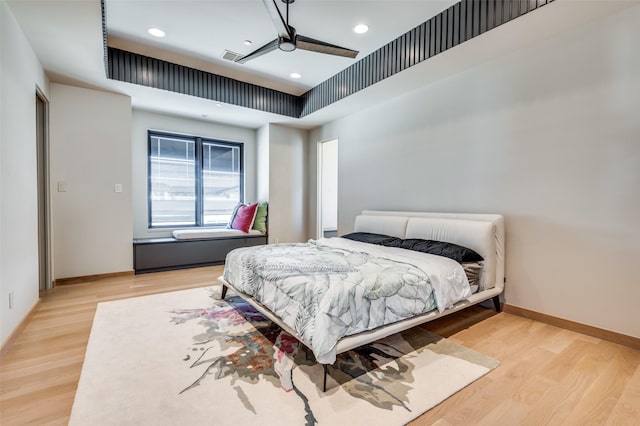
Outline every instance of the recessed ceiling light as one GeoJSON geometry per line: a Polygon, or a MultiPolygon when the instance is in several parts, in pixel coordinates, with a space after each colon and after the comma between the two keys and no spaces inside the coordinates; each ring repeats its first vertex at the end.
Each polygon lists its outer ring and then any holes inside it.
{"type": "Polygon", "coordinates": [[[368,25],[364,24],[358,24],[360,25],[356,25],[353,29],[354,32],[358,34],[362,34],[366,33],[369,29],[368,25]]]}
{"type": "Polygon", "coordinates": [[[294,72],[290,74],[290,77],[294,79],[298,79],[301,78],[301,74],[297,73],[298,72],[294,72]]]}
{"type": "Polygon", "coordinates": [[[251,40],[245,40],[243,43],[247,46],[251,46],[253,44],[251,40]]]}
{"type": "Polygon", "coordinates": [[[163,31],[157,28],[150,28],[149,30],[148,28],[148,33],[156,37],[157,37],[161,38],[166,36],[166,33],[163,31]]]}
{"type": "Polygon", "coordinates": [[[220,103],[216,103],[217,108],[218,107],[222,107],[222,104],[220,103]]]}

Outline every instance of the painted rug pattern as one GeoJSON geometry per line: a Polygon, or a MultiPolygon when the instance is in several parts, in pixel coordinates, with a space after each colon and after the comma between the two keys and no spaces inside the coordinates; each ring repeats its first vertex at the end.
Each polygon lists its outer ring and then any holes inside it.
{"type": "Polygon", "coordinates": [[[177,424],[215,418],[214,424],[292,424],[301,425],[334,424],[348,420],[350,424],[404,424],[496,367],[498,362],[418,328],[404,332],[340,355],[334,367],[329,367],[328,392],[322,392],[322,369],[309,350],[237,296],[228,296],[226,301],[218,300],[219,287],[209,289],[197,289],[100,304],[94,323],[70,424],[137,424],[141,421],[156,424],[177,424]],[[117,338],[124,328],[140,331],[153,329],[154,333],[125,338],[121,344],[110,339],[117,338]],[[148,362],[135,363],[135,356],[146,359],[144,350],[154,344],[163,349],[148,362]],[[122,368],[118,374],[104,374],[112,363],[122,368]],[[130,327],[125,327],[124,312],[131,314],[130,327]]]}
{"type": "MultiPolygon", "coordinates": [[[[191,368],[201,370],[202,374],[181,392],[185,392],[197,386],[206,378],[217,379],[230,376],[238,397],[247,409],[256,412],[237,381],[252,384],[259,380],[266,380],[286,392],[295,392],[300,398],[306,413],[306,424],[318,423],[306,397],[295,385],[292,373],[294,368],[316,365],[313,355],[293,337],[259,313],[250,304],[236,296],[223,301],[213,300],[211,308],[172,311],[172,323],[179,324],[192,320],[198,320],[205,330],[194,337],[194,345],[183,359],[191,368]],[[212,354],[219,346],[223,351],[233,347],[234,352],[218,356],[212,354]]],[[[337,376],[341,378],[341,385],[352,397],[360,398],[379,408],[389,410],[398,405],[409,412],[407,394],[411,387],[403,384],[415,381],[412,372],[414,367],[407,353],[395,347],[399,343],[398,338],[371,344],[340,356],[335,365],[339,371],[331,370],[332,377],[337,376]],[[395,383],[393,394],[388,391],[390,383],[395,383]]],[[[436,343],[440,338],[424,331],[417,333],[407,332],[403,335],[422,334],[427,340],[418,343],[436,343]]],[[[405,340],[401,333],[403,347],[408,345],[412,350],[420,349],[412,346],[412,339],[405,340]]]]}

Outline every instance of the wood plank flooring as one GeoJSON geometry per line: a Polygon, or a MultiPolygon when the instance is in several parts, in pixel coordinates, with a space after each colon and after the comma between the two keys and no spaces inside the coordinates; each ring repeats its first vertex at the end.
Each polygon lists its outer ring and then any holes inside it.
{"type": "MultiPolygon", "coordinates": [[[[411,425],[640,425],[640,351],[516,316],[481,307],[473,307],[424,325],[429,330],[470,348],[501,360],[498,368],[416,419],[411,425]]],[[[92,282],[61,286],[42,294],[40,307],[3,359],[0,368],[0,422],[3,426],[22,425],[67,425],[97,303],[112,300],[216,284],[216,279],[222,272],[222,266],[132,276],[110,277],[92,282]]]]}

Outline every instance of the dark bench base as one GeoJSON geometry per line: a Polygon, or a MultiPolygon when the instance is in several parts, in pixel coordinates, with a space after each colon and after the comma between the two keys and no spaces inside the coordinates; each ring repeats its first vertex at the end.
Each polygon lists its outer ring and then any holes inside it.
{"type": "Polygon", "coordinates": [[[133,243],[134,269],[136,274],[221,264],[224,263],[227,253],[236,248],[267,244],[267,235],[254,236],[205,239],[181,240],[170,238],[135,239],[133,243]]]}

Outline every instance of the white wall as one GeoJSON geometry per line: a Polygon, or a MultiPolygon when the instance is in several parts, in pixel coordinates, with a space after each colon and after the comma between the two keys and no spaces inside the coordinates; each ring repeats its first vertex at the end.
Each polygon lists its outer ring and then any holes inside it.
{"type": "Polygon", "coordinates": [[[38,229],[35,103],[36,86],[43,92],[45,97],[49,97],[49,83],[40,63],[6,3],[2,0],[0,4],[0,237],[0,341],[4,342],[37,301],[39,293],[38,270],[38,229]],[[13,308],[9,310],[8,293],[13,292],[13,308]]]}
{"type": "Polygon", "coordinates": [[[385,103],[340,119],[310,133],[312,141],[340,138],[339,233],[351,231],[354,218],[362,209],[380,209],[503,213],[506,218],[507,240],[506,303],[512,305],[640,338],[640,324],[637,313],[640,288],[636,263],[640,253],[640,52],[636,42],[640,39],[640,5],[631,9],[477,67],[385,103]]]}
{"type": "Polygon", "coordinates": [[[148,229],[147,179],[148,143],[148,130],[153,130],[199,136],[240,143],[244,143],[245,197],[245,202],[252,202],[256,200],[256,131],[252,129],[157,113],[144,110],[134,109],[133,114],[133,121],[131,129],[133,164],[133,184],[134,238],[148,238],[170,236],[172,231],[167,229],[148,229]]]}
{"type": "Polygon", "coordinates": [[[321,172],[322,182],[321,186],[322,194],[322,230],[333,230],[337,229],[337,204],[338,198],[337,194],[338,190],[338,143],[337,139],[321,143],[322,151],[322,174],[321,172]]]}
{"type": "Polygon", "coordinates": [[[302,242],[308,240],[308,228],[307,224],[308,212],[308,173],[307,169],[309,148],[308,143],[308,130],[290,128],[282,125],[269,124],[269,239],[269,243],[302,242]]]}
{"type": "Polygon", "coordinates": [[[51,83],[50,121],[50,159],[54,269],[55,278],[75,277],[132,270],[131,120],[131,102],[128,96],[51,83]],[[57,182],[64,182],[67,186],[67,192],[58,192],[57,182]],[[114,184],[122,184],[122,192],[117,194],[114,190],[114,184]]]}
{"type": "Polygon", "coordinates": [[[269,125],[267,124],[257,129],[256,134],[257,153],[256,164],[256,188],[257,198],[260,202],[269,200],[269,125]]]}

